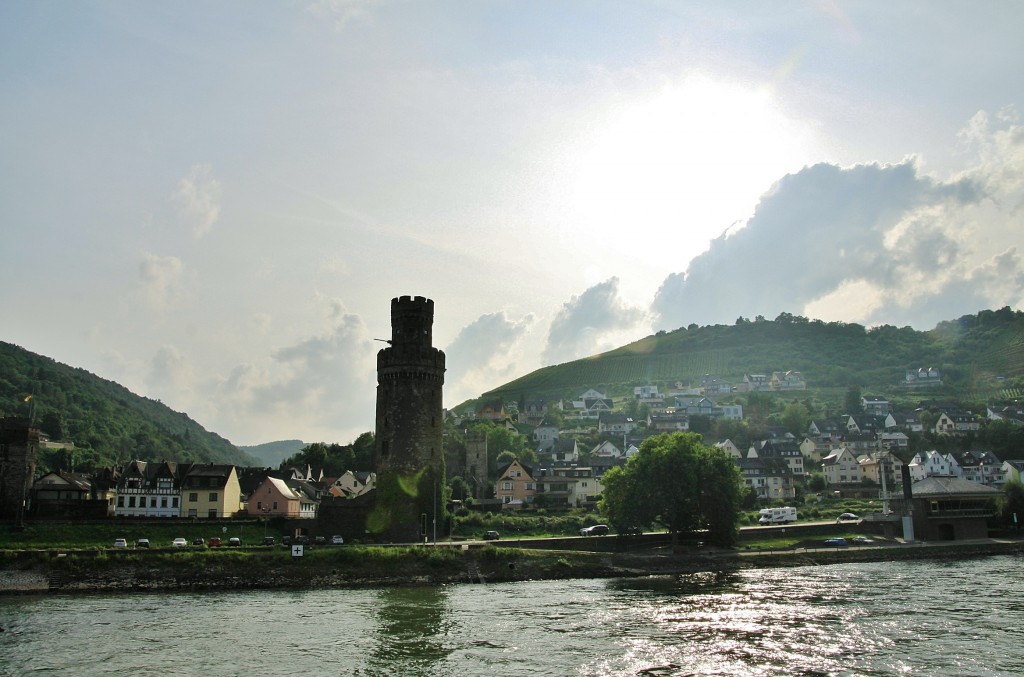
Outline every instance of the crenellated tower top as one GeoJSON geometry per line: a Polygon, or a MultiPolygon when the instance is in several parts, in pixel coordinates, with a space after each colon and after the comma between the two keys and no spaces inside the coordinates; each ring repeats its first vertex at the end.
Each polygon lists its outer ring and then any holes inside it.
{"type": "Polygon", "coordinates": [[[392,299],[391,306],[392,339],[391,344],[396,347],[413,347],[428,348],[432,346],[432,327],[434,311],[434,301],[420,296],[402,296],[392,299]]]}

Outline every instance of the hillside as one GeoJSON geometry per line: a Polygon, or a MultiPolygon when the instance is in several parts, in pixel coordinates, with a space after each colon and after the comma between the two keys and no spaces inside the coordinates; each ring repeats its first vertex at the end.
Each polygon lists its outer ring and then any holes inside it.
{"type": "Polygon", "coordinates": [[[260,461],[263,466],[270,467],[278,467],[281,462],[297,453],[307,446],[305,442],[298,440],[282,440],[251,446],[240,446],[241,450],[260,461]]]}
{"type": "Polygon", "coordinates": [[[75,449],[71,458],[64,450],[46,450],[41,454],[40,469],[86,468],[133,460],[175,460],[179,462],[213,462],[258,465],[256,460],[223,438],[206,430],[184,413],[175,412],[159,402],[136,395],[117,383],[103,379],[82,369],[71,367],[5,342],[0,342],[0,415],[30,417],[53,441],[73,441],[75,449]]]}
{"type": "Polygon", "coordinates": [[[885,325],[868,329],[861,325],[813,320],[784,313],[774,320],[739,318],[734,325],[691,326],[670,332],[662,332],[600,355],[540,369],[485,393],[481,398],[500,397],[512,400],[533,397],[572,397],[589,386],[620,394],[639,384],[699,383],[701,375],[712,374],[734,382],[742,379],[743,374],[794,370],[802,372],[811,390],[847,388],[856,384],[866,391],[896,391],[908,368],[938,367],[946,385],[941,394],[966,399],[1004,396],[1003,390],[1024,382],[1024,313],[1005,307],[996,311],[987,310],[943,323],[929,331],[885,325]]]}

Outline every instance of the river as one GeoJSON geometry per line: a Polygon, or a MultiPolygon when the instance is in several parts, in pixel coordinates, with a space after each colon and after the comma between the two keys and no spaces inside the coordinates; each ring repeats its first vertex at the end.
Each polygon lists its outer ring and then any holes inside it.
{"type": "Polygon", "coordinates": [[[102,595],[37,595],[0,597],[0,674],[243,676],[297,675],[437,676],[572,675],[1024,675],[1024,556],[999,556],[947,561],[908,561],[757,570],[718,575],[602,580],[595,579],[380,589],[102,595]]]}

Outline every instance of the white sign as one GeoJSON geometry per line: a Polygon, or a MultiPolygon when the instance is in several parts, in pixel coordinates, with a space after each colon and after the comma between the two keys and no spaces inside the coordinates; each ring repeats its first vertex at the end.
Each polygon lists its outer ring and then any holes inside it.
{"type": "Polygon", "coordinates": [[[303,545],[293,545],[291,549],[291,553],[293,557],[303,557],[303,545]]]}

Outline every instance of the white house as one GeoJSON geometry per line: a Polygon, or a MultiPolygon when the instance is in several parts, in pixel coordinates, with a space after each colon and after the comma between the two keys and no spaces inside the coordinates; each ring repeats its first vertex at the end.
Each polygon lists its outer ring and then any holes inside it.
{"type": "Polygon", "coordinates": [[[941,476],[953,477],[962,475],[962,470],[951,454],[941,454],[935,450],[917,453],[911,460],[909,464],[912,481],[919,481],[928,477],[941,476]]]}
{"type": "Polygon", "coordinates": [[[591,450],[591,455],[599,457],[620,458],[622,454],[621,450],[616,445],[609,441],[602,442],[591,450]]]}
{"type": "Polygon", "coordinates": [[[329,488],[327,492],[336,497],[353,498],[364,494],[374,489],[376,477],[375,473],[371,472],[355,472],[348,470],[334,481],[329,488]]]}
{"type": "Polygon", "coordinates": [[[557,426],[545,417],[541,422],[533,431],[533,440],[539,450],[545,451],[551,448],[559,438],[559,430],[557,426]]]}
{"type": "Polygon", "coordinates": [[[627,415],[608,412],[604,412],[599,415],[598,422],[598,433],[612,435],[625,435],[631,433],[637,426],[637,421],[633,418],[627,415]]]}
{"type": "Polygon", "coordinates": [[[828,484],[842,484],[857,483],[861,482],[860,467],[857,458],[851,450],[845,447],[840,447],[824,458],[822,462],[822,470],[828,484]]]}
{"type": "Polygon", "coordinates": [[[1005,460],[1001,468],[1005,482],[1024,482],[1024,459],[1005,460]]]}
{"type": "Polygon", "coordinates": [[[655,385],[646,385],[642,386],[634,387],[634,395],[635,399],[653,399],[661,397],[658,387],[655,385]]]}
{"type": "Polygon", "coordinates": [[[741,450],[729,439],[713,444],[713,446],[724,451],[730,456],[734,458],[742,458],[743,456],[741,450]]]}

